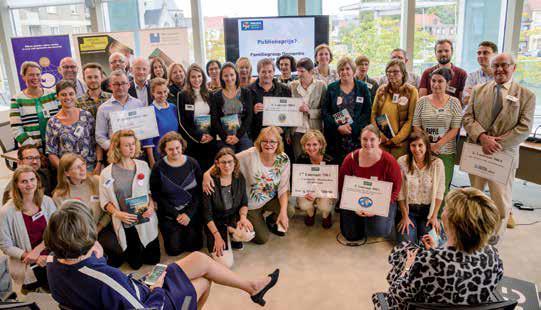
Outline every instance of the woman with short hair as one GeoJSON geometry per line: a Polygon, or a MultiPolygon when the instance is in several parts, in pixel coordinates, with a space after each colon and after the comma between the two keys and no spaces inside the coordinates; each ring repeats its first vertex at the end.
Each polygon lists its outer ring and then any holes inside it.
{"type": "Polygon", "coordinates": [[[11,198],[0,210],[0,250],[9,257],[9,266],[11,276],[17,284],[22,283],[22,292],[34,291],[40,288],[48,289],[47,274],[45,269],[48,252],[43,241],[43,234],[52,213],[56,211],[55,204],[51,198],[44,195],[40,179],[36,172],[30,166],[22,165],[15,170],[11,184],[11,198]]]}
{"type": "Polygon", "coordinates": [[[316,68],[314,70],[314,77],[319,80],[322,80],[327,85],[331,84],[339,79],[339,75],[338,72],[330,67],[330,64],[333,60],[333,56],[332,52],[330,48],[327,44],[319,44],[315,49],[314,55],[315,59],[316,68]]]}
{"type": "Polygon", "coordinates": [[[133,130],[119,130],[113,134],[108,154],[109,165],[101,173],[99,191],[101,207],[111,215],[114,231],[123,254],[123,259],[128,262],[131,268],[137,270],[144,264],[157,264],[160,259],[160,249],[158,235],[158,226],[154,202],[149,194],[149,186],[150,170],[147,163],[137,159],[141,154],[141,146],[133,130]]]}
{"type": "Polygon", "coordinates": [[[186,72],[185,68],[182,64],[178,63],[172,63],[167,70],[168,74],[168,78],[167,76],[169,90],[168,101],[171,102],[176,103],[178,99],[177,100],[178,95],[183,89],[186,82],[186,72]]]}
{"type": "Polygon", "coordinates": [[[47,266],[52,296],[62,309],[162,309],[166,310],[181,309],[191,310],[202,309],[209,295],[212,282],[242,290],[249,294],[253,302],[262,306],[265,305],[264,295],[278,282],[279,268],[268,276],[247,280],[221,265],[200,252],[196,252],[168,265],[166,269],[152,285],[148,286],[117,269],[106,264],[101,247],[97,241],[95,228],[90,212],[85,208],[78,205],[82,202],[71,200],[52,216],[44,237],[46,245],[54,252],[54,259],[47,266]]]}
{"type": "Polygon", "coordinates": [[[473,188],[459,188],[451,191],[445,198],[446,206],[442,215],[442,219],[448,239],[444,245],[438,246],[431,236],[426,235],[421,239],[426,250],[412,244],[404,243],[396,247],[390,254],[389,261],[392,267],[387,278],[390,285],[388,293],[378,293],[371,296],[376,309],[405,309],[409,303],[413,302],[434,304],[463,305],[478,305],[492,301],[497,286],[503,276],[503,264],[495,247],[489,244],[489,240],[494,236],[501,220],[498,210],[493,201],[481,191],[473,188]]]}
{"type": "MultiPolygon", "coordinates": [[[[294,209],[288,207],[288,195],[290,179],[290,161],[284,150],[284,145],[278,127],[271,126],[262,129],[256,140],[253,147],[235,155],[240,163],[240,170],[246,181],[246,191],[248,195],[248,220],[252,223],[255,234],[254,243],[263,244],[268,241],[270,232],[283,237],[289,226],[289,218],[294,214],[294,209]],[[265,219],[264,215],[267,211],[271,213],[265,219]]],[[[203,188],[205,193],[209,194],[216,190],[216,185],[211,178],[210,170],[204,173],[203,188]]]]}
{"type": "Polygon", "coordinates": [[[158,211],[159,227],[163,237],[166,253],[170,256],[175,256],[187,251],[198,251],[203,245],[203,240],[201,222],[201,170],[197,161],[193,158],[184,154],[187,143],[177,132],[169,132],[159,141],[159,152],[164,155],[154,166],[150,177],[150,188],[152,196],[157,203],[158,211]]]}
{"type": "Polygon", "coordinates": [[[220,89],[221,88],[220,77],[220,73],[222,65],[221,64],[218,60],[211,60],[207,62],[206,67],[206,72],[209,78],[209,82],[207,83],[207,87],[210,92],[213,92],[220,89]]]}
{"type": "Polygon", "coordinates": [[[368,57],[364,55],[359,55],[355,60],[356,69],[355,74],[355,79],[365,82],[371,94],[372,103],[374,102],[376,93],[379,87],[379,85],[377,81],[373,79],[368,76],[370,61],[368,57]]]}
{"type": "Polygon", "coordinates": [[[334,157],[337,162],[341,163],[345,156],[359,147],[359,139],[361,129],[370,123],[371,106],[372,106],[370,93],[365,83],[354,79],[355,65],[350,57],[342,57],[338,62],[337,68],[341,79],[328,85],[324,104],[322,105],[321,112],[324,123],[326,141],[334,141],[335,143],[330,144],[328,151],[330,155],[334,157]]]}

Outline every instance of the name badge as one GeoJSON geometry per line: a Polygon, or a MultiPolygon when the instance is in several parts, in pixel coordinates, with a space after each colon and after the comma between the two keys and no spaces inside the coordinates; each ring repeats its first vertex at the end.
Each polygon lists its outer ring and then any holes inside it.
{"type": "Polygon", "coordinates": [[[394,95],[393,93],[392,102],[394,103],[398,103],[398,102],[400,95],[400,94],[395,93],[394,95]]]}
{"type": "Polygon", "coordinates": [[[373,84],[366,82],[366,84],[368,88],[368,89],[372,89],[373,88],[373,84]]]}
{"type": "Polygon", "coordinates": [[[99,196],[95,195],[93,195],[90,197],[90,201],[93,202],[99,202],[99,196]]]}
{"type": "Polygon", "coordinates": [[[50,118],[51,116],[49,110],[45,109],[43,109],[42,112],[45,118],[50,118]]]}
{"type": "Polygon", "coordinates": [[[516,97],[511,95],[507,95],[506,98],[508,100],[514,102],[518,102],[519,99],[516,97]]]}
{"type": "Polygon", "coordinates": [[[185,105],[186,112],[187,111],[194,111],[195,109],[195,105],[191,104],[189,104],[185,105]]]}
{"type": "Polygon", "coordinates": [[[39,218],[43,216],[43,215],[42,211],[40,211],[38,212],[32,216],[32,221],[35,221],[39,219],[39,218]]]}
{"type": "Polygon", "coordinates": [[[362,97],[358,96],[357,98],[356,96],[356,102],[359,103],[363,103],[364,101],[364,97],[362,97]]]}
{"type": "Polygon", "coordinates": [[[75,130],[74,133],[74,134],[77,138],[81,138],[82,134],[83,134],[84,128],[82,126],[78,125],[75,130]]]}
{"type": "Polygon", "coordinates": [[[107,188],[109,188],[113,185],[114,179],[109,179],[104,182],[104,186],[107,188]]]}
{"type": "Polygon", "coordinates": [[[338,97],[337,100],[336,104],[338,105],[336,106],[342,105],[343,101],[343,98],[342,97],[338,97]]]}
{"type": "Polygon", "coordinates": [[[448,90],[446,91],[450,93],[454,93],[456,92],[456,88],[448,85],[446,90],[448,90]]]}

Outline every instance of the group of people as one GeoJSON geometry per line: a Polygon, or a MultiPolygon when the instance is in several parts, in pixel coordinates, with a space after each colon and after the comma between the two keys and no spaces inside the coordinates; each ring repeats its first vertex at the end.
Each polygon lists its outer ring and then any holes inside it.
{"type": "MultiPolygon", "coordinates": [[[[403,310],[408,301],[421,300],[463,304],[486,301],[504,272],[495,245],[504,232],[509,217],[514,173],[506,185],[470,175],[472,189],[449,191],[457,152],[457,137],[463,125],[469,142],[481,145],[486,154],[505,152],[513,157],[516,170],[519,144],[530,134],[535,103],[534,94],[511,79],[516,66],[513,56],[499,53],[493,42],[480,42],[478,50],[480,69],[469,74],[452,63],[453,44],[448,40],[439,40],[433,47],[438,64],[424,71],[420,78],[407,70],[407,53],[400,49],[393,50],[383,77],[375,79],[368,77],[369,59],[362,55],[354,60],[343,56],[332,70],[333,53],[325,43],[315,48],[315,60],[284,55],[275,60],[263,59],[257,63],[257,78],[251,77],[252,65],[247,57],[223,64],[213,59],[204,67],[174,63],[167,67],[161,58],[137,58],[129,65],[121,52],[109,57],[111,73],[107,78],[99,63],[84,64],[79,81],[76,61],[65,57],[59,66],[63,78],[52,91],[41,87],[41,68],[37,63],[24,62],[20,72],[28,88],[12,97],[10,119],[14,137],[18,144],[18,166],[4,195],[0,216],[0,249],[11,258],[13,278],[22,280],[23,290],[48,289],[60,304],[76,308],[84,302],[100,309],[99,303],[121,306],[153,305],[157,287],[144,288],[115,269],[126,261],[133,269],[160,263],[159,231],[168,256],[201,250],[205,243],[213,260],[195,253],[168,267],[166,279],[158,283],[166,289],[166,309],[179,293],[194,297],[183,300],[193,307],[207,299],[210,280],[245,290],[261,305],[264,293],[277,282],[278,272],[254,281],[245,281],[226,269],[234,264],[233,249],[243,248],[243,242],[266,243],[272,234],[285,236],[296,207],[305,212],[304,223],[313,227],[317,209],[321,213],[323,229],[332,228],[335,208],[340,214],[340,233],[351,243],[372,236],[390,237],[394,231],[400,244],[389,257],[393,267],[389,277],[390,293],[374,295],[374,305],[387,304],[403,310]],[[339,193],[347,175],[393,183],[388,216],[377,216],[366,211],[338,210],[339,199],[319,198],[312,193],[290,200],[291,164],[339,165],[339,193]],[[466,272],[477,268],[478,259],[491,262],[483,269],[491,271],[470,280],[484,289],[472,290],[462,285],[465,294],[429,294],[420,278],[438,275],[441,270],[423,268],[430,261],[443,260],[466,272]],[[302,127],[263,127],[263,97],[301,97],[302,127]],[[153,106],[159,136],[140,140],[130,128],[113,131],[111,113],[153,106]],[[96,286],[105,280],[97,273],[109,275],[118,285],[105,282],[111,291],[99,291],[96,286]],[[431,232],[446,238],[446,246],[440,249],[431,232]],[[74,291],[90,291],[102,296],[90,299],[74,291]],[[93,281],[74,286],[77,278],[92,277],[93,281]],[[488,183],[492,201],[481,192],[488,183]],[[123,288],[120,298],[109,294],[123,288]],[[46,259],[51,252],[55,257],[51,265],[46,259]]],[[[430,288],[436,293],[436,280],[430,288]]]]}

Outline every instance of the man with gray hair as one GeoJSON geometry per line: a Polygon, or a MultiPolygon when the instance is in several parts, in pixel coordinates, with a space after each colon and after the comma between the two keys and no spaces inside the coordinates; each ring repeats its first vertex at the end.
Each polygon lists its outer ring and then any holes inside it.
{"type": "MultiPolygon", "coordinates": [[[[403,62],[405,64],[407,64],[409,60],[407,56],[407,52],[403,49],[399,48],[394,48],[396,49],[393,49],[390,55],[390,60],[399,60],[403,62]]],[[[408,71],[408,75],[406,83],[407,83],[417,88],[419,87],[420,79],[420,77],[416,74],[408,71]]],[[[380,79],[379,81],[379,85],[387,84],[388,83],[388,79],[385,73],[380,79]]]]}
{"type": "Polygon", "coordinates": [[[512,203],[512,186],[519,161],[519,146],[528,137],[531,132],[536,101],[534,93],[511,79],[516,68],[515,59],[509,54],[503,53],[495,56],[491,59],[490,66],[493,72],[494,80],[474,87],[470,98],[470,102],[463,117],[463,124],[468,136],[468,142],[478,144],[482,147],[483,152],[488,155],[499,153],[507,154],[513,158],[511,175],[505,185],[474,175],[469,175],[471,186],[483,191],[488,183],[491,197],[500,211],[502,222],[498,233],[501,237],[505,230],[512,203]]]}
{"type": "Polygon", "coordinates": [[[62,76],[63,79],[69,80],[73,81],[76,85],[76,98],[81,97],[86,91],[86,85],[82,81],[77,78],[78,66],[75,60],[71,57],[65,57],[60,61],[59,68],[59,72],[62,76]]]}
{"type": "Polygon", "coordinates": [[[110,99],[99,106],[97,111],[96,122],[96,128],[95,133],[97,142],[104,151],[107,152],[110,145],[110,139],[113,135],[110,116],[112,112],[132,110],[139,108],[144,107],[143,103],[139,100],[129,95],[128,90],[130,86],[126,72],[119,69],[112,72],[109,79],[110,81],[110,87],[112,90],[112,95],[110,99]]]}
{"type": "Polygon", "coordinates": [[[151,95],[150,84],[148,78],[150,71],[150,64],[147,59],[142,57],[137,57],[133,62],[131,68],[134,79],[131,81],[129,91],[130,96],[138,99],[146,106],[152,103],[153,99],[151,95]]]}
{"type": "MultiPolygon", "coordinates": [[[[128,65],[128,61],[127,59],[122,53],[118,52],[115,52],[110,55],[108,60],[110,69],[111,71],[112,72],[116,70],[122,70],[126,72],[127,72],[128,65]]],[[[101,87],[103,91],[111,93],[112,91],[109,86],[110,85],[109,81],[109,77],[102,82],[101,87]]],[[[131,82],[133,78],[128,74],[128,78],[130,82],[131,82]]]]}

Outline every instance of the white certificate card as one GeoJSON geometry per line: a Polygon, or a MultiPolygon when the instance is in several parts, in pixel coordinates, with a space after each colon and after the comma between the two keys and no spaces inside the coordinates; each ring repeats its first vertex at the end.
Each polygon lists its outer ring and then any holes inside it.
{"type": "Polygon", "coordinates": [[[302,104],[302,98],[276,97],[263,97],[264,110],[263,113],[263,126],[295,127],[301,127],[303,124],[303,113],[298,110],[302,104]]]}
{"type": "Polygon", "coordinates": [[[132,110],[112,112],[110,116],[110,120],[113,133],[122,129],[129,129],[134,130],[136,137],[140,140],[159,136],[156,118],[153,106],[148,106],[132,110]]]}
{"type": "Polygon", "coordinates": [[[480,145],[465,142],[462,149],[460,163],[460,170],[489,180],[503,184],[507,184],[513,169],[513,157],[506,153],[500,152],[490,155],[484,154],[480,145]]]}
{"type": "Polygon", "coordinates": [[[299,197],[303,197],[310,192],[315,198],[337,198],[338,194],[338,165],[319,165],[297,164],[293,164],[292,173],[292,196],[299,197]]]}
{"type": "Polygon", "coordinates": [[[340,207],[342,209],[357,211],[363,211],[380,216],[388,217],[389,207],[393,185],[391,182],[373,180],[346,175],[344,178],[340,207]]]}

